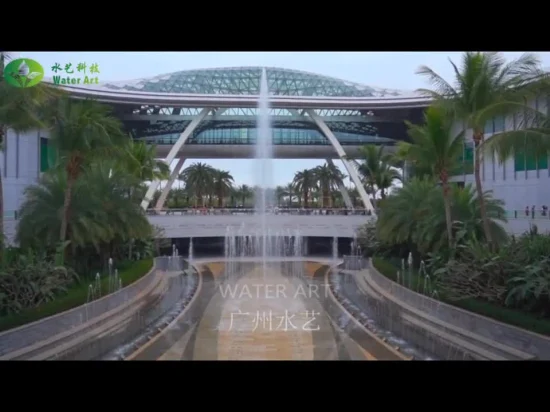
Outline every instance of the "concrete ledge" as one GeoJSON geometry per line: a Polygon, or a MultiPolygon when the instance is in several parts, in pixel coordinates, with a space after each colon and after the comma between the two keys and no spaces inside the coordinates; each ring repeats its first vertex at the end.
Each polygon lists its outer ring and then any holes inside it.
{"type": "MultiPolygon", "coordinates": [[[[351,319],[355,326],[368,336],[374,345],[370,350],[371,353],[375,353],[379,356],[375,360],[411,360],[413,359],[405,355],[377,336],[372,332],[361,324],[338,300],[334,294],[332,288],[328,287],[328,293],[330,298],[338,308],[340,312],[346,314],[349,319],[351,319]],[[378,355],[381,351],[383,355],[378,355]]],[[[325,284],[329,284],[329,273],[328,270],[325,274],[325,284]]]]}
{"type": "Polygon", "coordinates": [[[153,281],[149,283],[145,289],[132,299],[75,327],[20,349],[15,351],[10,352],[1,357],[0,360],[22,360],[26,359],[33,360],[43,360],[56,357],[63,352],[67,351],[72,347],[82,343],[86,340],[101,333],[106,328],[115,326],[146,304],[145,300],[156,291],[162,293],[162,288],[166,285],[164,273],[157,271],[153,271],[153,281]]]}
{"type": "MultiPolygon", "coordinates": [[[[132,301],[124,304],[107,313],[95,318],[91,321],[71,331],[69,335],[65,337],[56,335],[53,340],[46,345],[41,346],[36,354],[31,356],[28,354],[24,357],[33,360],[62,359],[73,352],[78,351],[80,347],[86,345],[100,336],[111,331],[122,328],[131,321],[133,316],[137,314],[147,305],[149,299],[156,300],[165,293],[167,286],[166,278],[163,273],[158,272],[156,275],[157,279],[151,286],[132,301]]],[[[97,356],[102,355],[97,352],[97,356]]]]}
{"type": "Polygon", "coordinates": [[[508,359],[529,359],[534,357],[544,360],[550,359],[550,338],[464,310],[417,293],[392,281],[377,271],[369,261],[369,270],[361,272],[361,276],[379,293],[392,300],[403,309],[412,314],[420,321],[443,333],[453,335],[460,340],[469,342],[498,356],[503,356],[508,359]]]}
{"type": "Polygon", "coordinates": [[[166,335],[166,333],[185,317],[187,316],[194,306],[201,291],[203,282],[202,277],[202,272],[195,267],[195,271],[198,277],[198,284],[194,293],[190,301],[184,308],[181,313],[176,316],[169,324],[150,340],[143,345],[138,348],[124,359],[125,360],[129,361],[138,359],[140,354],[147,350],[153,344],[166,335]]]}
{"type": "Polygon", "coordinates": [[[21,351],[47,341],[55,336],[80,327],[98,317],[115,309],[139,296],[143,296],[142,292],[149,289],[156,278],[157,270],[156,259],[151,271],[140,279],[118,291],[89,303],[55,315],[0,333],[0,360],[21,351]]]}

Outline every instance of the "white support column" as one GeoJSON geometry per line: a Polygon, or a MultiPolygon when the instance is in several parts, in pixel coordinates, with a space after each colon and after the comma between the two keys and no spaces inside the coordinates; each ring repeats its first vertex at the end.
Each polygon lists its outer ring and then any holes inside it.
{"type": "MultiPolygon", "coordinates": [[[[338,188],[341,193],[346,206],[349,209],[353,209],[353,204],[350,197],[346,187],[344,186],[342,182],[338,183],[338,188]]],[[[332,167],[334,167],[334,163],[332,159],[326,159],[327,164],[328,164],[332,167]]]]}
{"type": "Polygon", "coordinates": [[[375,217],[375,211],[355,168],[348,159],[342,147],[335,136],[322,119],[317,115],[313,109],[308,109],[307,112],[312,119],[323,134],[330,142],[344,164],[349,175],[356,187],[358,191],[365,208],[370,211],[375,217]]]}
{"type": "MultiPolygon", "coordinates": [[[[168,155],[164,161],[170,166],[170,165],[186,141],[200,123],[208,114],[213,108],[204,108],[190,123],[187,127],[181,134],[177,141],[171,149],[168,155]]],[[[152,181],[147,191],[144,199],[141,204],[142,209],[146,210],[150,203],[153,195],[158,187],[159,181],[152,181]]]]}
{"type": "Polygon", "coordinates": [[[167,197],[171,189],[174,182],[179,175],[184,164],[186,159],[184,157],[180,157],[173,171],[170,176],[170,177],[157,202],[155,208],[157,210],[161,210],[163,207],[167,197]]]}

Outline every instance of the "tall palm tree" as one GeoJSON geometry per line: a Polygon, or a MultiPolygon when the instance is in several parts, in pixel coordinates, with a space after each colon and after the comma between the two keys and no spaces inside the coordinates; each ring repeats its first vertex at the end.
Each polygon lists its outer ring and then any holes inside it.
{"type": "Polygon", "coordinates": [[[315,178],[319,185],[322,196],[322,207],[332,207],[332,199],[331,194],[332,190],[336,189],[343,184],[343,180],[346,176],[338,169],[337,165],[326,163],[324,165],[316,167],[313,171],[315,178]]]}
{"type": "Polygon", "coordinates": [[[214,168],[206,163],[196,162],[184,169],[180,174],[179,179],[185,182],[187,188],[193,191],[197,198],[201,207],[205,207],[204,196],[209,192],[212,187],[214,168]]]}
{"type": "Polygon", "coordinates": [[[296,173],[293,181],[293,185],[296,191],[301,193],[303,200],[303,205],[305,208],[309,208],[309,196],[311,192],[316,186],[316,181],[314,173],[312,169],[305,169],[296,173]]]}
{"type": "Polygon", "coordinates": [[[232,175],[228,171],[222,170],[214,169],[212,176],[212,183],[218,199],[218,207],[224,207],[224,200],[227,194],[232,190],[234,179],[232,175]]]}
{"type": "Polygon", "coordinates": [[[448,82],[430,68],[425,66],[419,68],[418,73],[427,78],[434,90],[420,89],[419,91],[435,99],[455,121],[462,123],[466,129],[472,129],[475,149],[474,170],[475,184],[477,192],[486,240],[491,246],[492,242],[489,220],[487,216],[480,174],[481,166],[483,159],[481,147],[485,137],[484,132],[485,125],[496,116],[505,116],[518,112],[522,113],[528,109],[525,103],[527,99],[535,95],[539,82],[547,79],[542,73],[539,59],[533,54],[527,53],[508,63],[500,53],[492,52],[465,52],[463,56],[460,68],[451,61],[454,72],[454,85],[448,82]]]}
{"type": "Polygon", "coordinates": [[[71,202],[73,198],[72,193],[73,186],[82,173],[84,168],[94,160],[120,155],[122,144],[127,137],[122,133],[122,124],[112,113],[112,108],[92,100],[76,101],[71,101],[61,98],[51,118],[52,126],[50,140],[52,144],[57,150],[59,157],[59,167],[63,168],[67,176],[65,199],[62,210],[62,217],[59,235],[60,241],[64,242],[67,236],[71,202]]]}
{"type": "Polygon", "coordinates": [[[450,246],[452,245],[453,233],[450,197],[449,174],[456,168],[458,161],[463,149],[463,142],[464,130],[454,137],[452,134],[452,121],[440,107],[432,106],[426,112],[424,117],[426,122],[422,125],[417,125],[407,122],[408,132],[413,142],[409,147],[407,155],[409,159],[413,161],[415,165],[425,169],[430,168],[433,175],[437,177],[441,183],[442,187],[448,240],[450,246]]]}
{"type": "MultiPolygon", "coordinates": [[[[4,143],[8,128],[12,129],[16,132],[23,132],[34,129],[45,128],[47,124],[43,115],[42,117],[43,109],[51,104],[56,99],[60,97],[62,93],[59,89],[55,89],[42,83],[30,88],[18,88],[8,85],[4,80],[4,70],[6,62],[10,59],[9,55],[4,52],[0,52],[0,152],[4,143]]],[[[3,246],[4,236],[3,223],[4,213],[3,190],[3,180],[1,172],[0,175],[0,252],[3,246]]]]}

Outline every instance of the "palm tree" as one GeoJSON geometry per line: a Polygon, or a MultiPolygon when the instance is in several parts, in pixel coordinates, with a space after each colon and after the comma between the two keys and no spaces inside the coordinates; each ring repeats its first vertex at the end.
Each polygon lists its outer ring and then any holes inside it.
{"type": "MultiPolygon", "coordinates": [[[[135,238],[143,238],[151,235],[151,226],[137,203],[127,196],[127,189],[139,183],[134,177],[121,171],[111,162],[95,162],[84,167],[79,178],[75,181],[71,192],[71,210],[68,225],[71,229],[71,245],[73,250],[93,245],[99,250],[117,238],[124,240],[135,238]]],[[[17,240],[22,246],[47,247],[53,248],[57,245],[59,230],[64,216],[60,216],[59,211],[64,206],[69,176],[62,169],[52,169],[43,175],[38,183],[27,188],[25,201],[21,208],[17,236],[17,240]]]]}
{"type": "Polygon", "coordinates": [[[218,199],[218,207],[222,207],[225,205],[223,204],[227,193],[231,191],[234,180],[233,176],[227,171],[214,169],[212,175],[212,183],[218,199]]]}
{"type": "Polygon", "coordinates": [[[179,179],[185,182],[187,188],[193,191],[197,198],[201,207],[205,207],[204,199],[204,195],[208,193],[212,187],[214,168],[206,163],[196,162],[184,169],[180,174],[179,179]]]}
{"type": "Polygon", "coordinates": [[[460,69],[451,61],[455,75],[453,86],[426,65],[419,68],[418,73],[426,77],[435,90],[420,89],[419,91],[431,97],[451,115],[452,119],[463,124],[465,128],[472,130],[475,148],[474,163],[474,173],[477,198],[480,203],[480,207],[486,241],[491,245],[492,241],[489,221],[486,211],[480,174],[481,164],[483,157],[481,147],[484,141],[484,129],[486,124],[496,116],[504,116],[527,110],[526,100],[535,95],[539,83],[538,79],[545,80],[546,76],[542,75],[539,58],[532,54],[525,54],[517,59],[507,63],[503,56],[499,53],[493,52],[465,52],[463,56],[460,69]]]}
{"type": "Polygon", "coordinates": [[[301,193],[303,200],[303,206],[308,209],[309,206],[309,195],[312,190],[316,187],[316,182],[314,172],[310,169],[305,169],[296,173],[293,181],[293,185],[296,191],[301,193]]]}
{"type": "Polygon", "coordinates": [[[251,188],[248,185],[244,184],[238,188],[238,191],[240,198],[243,207],[246,207],[246,203],[248,199],[252,196],[253,193],[251,188]]]}
{"type": "MultiPolygon", "coordinates": [[[[447,221],[444,210],[443,192],[436,186],[434,180],[426,177],[421,179],[415,177],[388,197],[380,211],[377,223],[377,235],[382,242],[391,245],[407,244],[417,264],[419,254],[424,253],[435,252],[448,243],[445,227],[447,221]]],[[[474,235],[483,230],[483,226],[476,192],[468,187],[460,189],[456,187],[450,191],[452,219],[461,223],[460,229],[465,230],[467,235],[474,235]]],[[[493,199],[489,194],[484,193],[485,200],[490,211],[490,229],[495,238],[501,240],[506,239],[506,234],[503,228],[496,221],[504,219],[504,212],[501,201],[493,199]]]]}
{"type": "Polygon", "coordinates": [[[422,169],[430,168],[433,175],[437,177],[442,185],[447,231],[449,245],[452,245],[453,234],[450,197],[449,174],[456,168],[458,161],[463,149],[463,139],[464,131],[460,132],[457,136],[452,136],[452,121],[438,106],[431,106],[425,113],[425,124],[418,126],[407,121],[408,132],[413,142],[409,147],[407,155],[414,163],[422,169]]]}
{"type": "Polygon", "coordinates": [[[285,196],[289,197],[288,198],[288,208],[291,208],[294,196],[294,190],[295,190],[294,186],[292,182],[289,182],[284,188],[285,196]]]}
{"type": "Polygon", "coordinates": [[[386,191],[392,187],[394,180],[401,180],[401,175],[393,166],[393,159],[391,154],[384,152],[384,146],[366,145],[360,148],[360,159],[351,159],[357,166],[360,174],[365,184],[367,192],[372,193],[374,199],[378,191],[380,191],[380,195],[383,200],[386,196],[386,191]]]}
{"type": "MultiPolygon", "coordinates": [[[[455,242],[483,238],[484,234],[482,222],[480,216],[479,204],[476,200],[476,189],[471,185],[467,185],[463,188],[454,185],[450,190],[449,196],[451,201],[452,207],[453,233],[461,231],[465,237],[461,239],[455,235],[455,242]]],[[[448,244],[448,237],[445,233],[446,217],[442,212],[434,213],[419,224],[417,235],[417,240],[424,250],[435,252],[445,248],[448,244]]],[[[500,223],[506,221],[503,201],[493,198],[487,191],[484,195],[490,224],[491,234],[495,244],[500,245],[504,244],[508,238],[506,231],[500,223]]],[[[440,191],[434,193],[432,197],[426,200],[431,210],[438,211],[443,210],[445,201],[440,191]]]]}
{"type": "MultiPolygon", "coordinates": [[[[0,52],[0,150],[1,152],[8,128],[12,129],[16,132],[23,132],[34,129],[44,128],[46,125],[45,119],[41,114],[44,108],[51,104],[53,100],[58,98],[63,94],[60,90],[49,87],[45,84],[41,83],[33,87],[27,88],[18,88],[8,85],[4,80],[4,70],[5,64],[9,57],[7,53],[0,52]]],[[[3,221],[4,217],[3,184],[2,174],[0,172],[0,253],[2,249],[4,238],[3,221]]]]}
{"type": "Polygon", "coordinates": [[[324,163],[324,165],[316,167],[313,171],[315,178],[318,182],[322,196],[322,207],[332,207],[332,199],[331,194],[332,190],[337,189],[341,185],[343,185],[343,180],[346,176],[333,164],[324,163]]]}
{"type": "Polygon", "coordinates": [[[124,168],[131,174],[135,176],[141,181],[165,180],[169,178],[170,172],[170,167],[162,160],[156,159],[156,145],[150,145],[143,141],[139,141],[129,138],[125,143],[123,148],[124,158],[124,168]]]}
{"type": "Polygon", "coordinates": [[[108,158],[120,153],[121,144],[127,138],[122,132],[122,123],[113,115],[110,107],[92,100],[76,101],[70,101],[66,99],[62,99],[52,116],[51,144],[56,148],[59,155],[59,167],[63,167],[67,176],[65,199],[63,206],[59,237],[61,242],[64,242],[67,236],[73,186],[82,173],[83,169],[94,160],[101,158],[108,158]]]}

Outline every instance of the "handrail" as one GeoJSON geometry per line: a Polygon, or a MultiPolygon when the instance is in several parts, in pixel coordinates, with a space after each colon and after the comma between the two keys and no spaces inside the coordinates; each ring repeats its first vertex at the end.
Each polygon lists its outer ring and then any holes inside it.
{"type": "MultiPolygon", "coordinates": [[[[198,207],[196,208],[169,208],[157,209],[151,208],[146,211],[146,215],[238,215],[247,214],[252,215],[257,213],[257,209],[253,208],[214,208],[208,207],[202,208],[198,207]]],[[[322,208],[318,207],[302,208],[281,208],[269,209],[267,213],[283,215],[287,214],[294,215],[370,215],[368,210],[361,208],[348,209],[346,208],[322,208]]],[[[511,220],[550,220],[550,209],[545,211],[541,209],[537,210],[506,210],[501,217],[511,220]]],[[[18,211],[10,210],[4,211],[4,220],[19,220],[19,215],[18,211]]]]}
{"type": "MultiPolygon", "coordinates": [[[[163,209],[149,209],[145,212],[149,215],[171,216],[169,215],[253,215],[258,213],[258,210],[253,208],[211,208],[206,207],[202,208],[163,209]]],[[[345,216],[346,215],[370,215],[371,213],[365,209],[326,208],[310,208],[306,209],[294,208],[271,208],[267,210],[267,214],[280,215],[326,215],[330,216],[337,215],[345,216]]]]}

